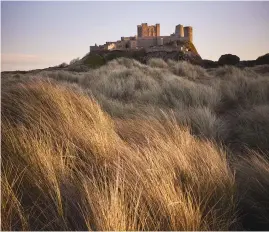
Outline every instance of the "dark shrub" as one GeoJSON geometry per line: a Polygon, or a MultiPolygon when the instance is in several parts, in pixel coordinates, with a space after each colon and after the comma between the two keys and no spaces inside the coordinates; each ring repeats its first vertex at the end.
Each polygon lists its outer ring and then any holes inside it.
{"type": "Polygon", "coordinates": [[[89,54],[85,60],[84,59],[84,64],[91,68],[97,68],[105,64],[105,60],[101,55],[97,54],[96,54],[92,53],[94,54],[89,54]]]}
{"type": "Polygon", "coordinates": [[[74,66],[68,67],[67,69],[68,71],[81,72],[86,72],[90,70],[90,67],[86,65],[76,65],[74,66]]]}
{"type": "Polygon", "coordinates": [[[223,55],[219,58],[218,63],[221,65],[235,65],[239,63],[240,59],[238,56],[230,54],[227,54],[223,55]]]}
{"type": "Polygon", "coordinates": [[[202,59],[201,65],[202,67],[207,68],[214,68],[218,67],[218,62],[210,60],[208,60],[204,59],[203,61],[202,59]]]}
{"type": "Polygon", "coordinates": [[[257,58],[256,60],[256,64],[259,65],[265,64],[269,64],[269,53],[266,54],[257,58]]]}
{"type": "Polygon", "coordinates": [[[71,65],[74,64],[80,60],[78,56],[77,58],[71,60],[69,64],[71,65]]]}
{"type": "Polygon", "coordinates": [[[64,62],[65,63],[62,63],[56,67],[60,68],[64,68],[68,66],[68,64],[64,62]]]}

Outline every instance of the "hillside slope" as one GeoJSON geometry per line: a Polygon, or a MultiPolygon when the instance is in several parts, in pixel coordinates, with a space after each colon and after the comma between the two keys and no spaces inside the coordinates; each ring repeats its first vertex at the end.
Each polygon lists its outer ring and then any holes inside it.
{"type": "Polygon", "coordinates": [[[124,51],[120,50],[107,51],[93,52],[89,53],[84,57],[80,61],[81,64],[87,66],[91,68],[95,68],[99,67],[116,58],[124,57],[127,58],[134,59],[142,63],[145,63],[152,58],[159,58],[163,59],[167,61],[169,59],[177,61],[183,60],[188,61],[194,64],[198,64],[202,60],[194,44],[189,41],[184,42],[178,42],[176,46],[185,46],[183,47],[189,51],[187,52],[182,52],[172,48],[174,48],[172,44],[168,44],[164,46],[160,46],[160,50],[156,46],[154,50],[147,49],[149,50],[144,49],[124,51]]]}

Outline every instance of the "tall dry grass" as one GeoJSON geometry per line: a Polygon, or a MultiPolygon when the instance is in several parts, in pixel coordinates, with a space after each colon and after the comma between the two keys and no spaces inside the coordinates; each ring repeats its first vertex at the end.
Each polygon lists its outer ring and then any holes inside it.
{"type": "Polygon", "coordinates": [[[228,166],[225,152],[209,141],[202,141],[192,136],[187,128],[178,125],[174,117],[167,115],[164,123],[155,118],[124,120],[114,120],[101,110],[98,104],[87,96],[58,85],[46,82],[32,82],[25,84],[12,85],[2,91],[2,171],[3,175],[2,183],[2,230],[168,230],[228,230],[236,222],[236,205],[234,175],[228,166]]]}
{"type": "Polygon", "coordinates": [[[240,200],[239,204],[241,211],[240,216],[242,219],[242,223],[244,228],[248,228],[248,230],[268,230],[269,226],[269,197],[268,199],[269,191],[269,163],[268,159],[261,155],[253,151],[250,156],[245,157],[237,162],[235,166],[237,172],[238,194],[240,200]]]}
{"type": "Polygon", "coordinates": [[[149,60],[148,66],[126,58],[114,60],[101,68],[81,73],[66,71],[46,72],[19,74],[3,74],[2,79],[2,130],[1,229],[6,230],[216,230],[241,229],[268,230],[268,166],[269,149],[268,145],[269,125],[268,109],[269,95],[269,70],[267,65],[243,69],[227,66],[214,69],[206,69],[183,62],[165,61],[158,59],[149,60]]]}
{"type": "MultiPolygon", "coordinates": [[[[161,118],[163,112],[168,113],[172,111],[177,117],[178,122],[190,127],[192,133],[198,136],[202,136],[208,139],[213,139],[220,144],[224,144],[232,153],[244,154],[243,147],[248,146],[257,151],[261,151],[268,154],[269,150],[264,141],[264,137],[257,139],[251,128],[256,119],[255,108],[268,108],[269,96],[269,70],[267,65],[241,69],[235,67],[227,66],[207,70],[198,66],[185,62],[165,61],[158,59],[149,60],[148,65],[141,64],[137,61],[124,58],[113,60],[106,65],[94,70],[82,73],[64,71],[48,72],[41,72],[33,76],[29,74],[16,79],[15,83],[19,80],[23,81],[28,78],[46,79],[48,78],[70,87],[77,91],[83,92],[96,99],[104,111],[114,118],[139,118],[143,115],[161,118]],[[248,115],[247,120],[243,119],[244,115],[248,115]]],[[[266,129],[269,125],[269,121],[265,116],[262,122],[266,129]]],[[[262,131],[258,128],[258,134],[264,135],[262,131]]]]}

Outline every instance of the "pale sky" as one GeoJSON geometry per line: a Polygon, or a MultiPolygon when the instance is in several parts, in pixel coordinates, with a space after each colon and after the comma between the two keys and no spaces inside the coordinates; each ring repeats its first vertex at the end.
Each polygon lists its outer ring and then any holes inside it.
{"type": "Polygon", "coordinates": [[[177,24],[193,27],[193,38],[195,46],[203,59],[217,60],[222,54],[231,53],[237,55],[243,60],[255,59],[259,56],[269,53],[269,2],[213,2],[209,1],[187,2],[117,2],[69,2],[12,2],[1,2],[1,57],[2,71],[9,70],[27,70],[58,65],[63,62],[68,62],[74,58],[82,57],[89,52],[89,45],[102,44],[106,42],[119,40],[121,36],[132,36],[137,34],[137,25],[146,22],[152,24],[160,23],[161,35],[169,35],[173,33],[177,24]]]}

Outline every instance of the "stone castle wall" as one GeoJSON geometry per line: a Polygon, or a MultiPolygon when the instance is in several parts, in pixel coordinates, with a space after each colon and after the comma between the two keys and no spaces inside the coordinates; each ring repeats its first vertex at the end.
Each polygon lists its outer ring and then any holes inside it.
{"type": "Polygon", "coordinates": [[[174,47],[162,46],[160,47],[156,46],[158,47],[153,47],[147,48],[145,49],[146,53],[151,52],[159,52],[157,51],[166,52],[181,51],[183,51],[183,47],[182,46],[174,47]]]}
{"type": "Polygon", "coordinates": [[[155,46],[157,45],[157,41],[156,37],[143,37],[145,38],[141,37],[143,38],[138,38],[137,41],[137,47],[142,47],[146,48],[151,46],[155,46]]]}
{"type": "Polygon", "coordinates": [[[180,24],[175,27],[175,32],[169,36],[160,36],[160,24],[152,25],[147,25],[147,23],[143,23],[137,26],[137,36],[123,37],[119,40],[115,42],[108,42],[104,45],[96,46],[90,46],[90,51],[112,50],[119,49],[123,50],[126,49],[149,48],[153,46],[161,46],[171,42],[178,41],[184,41],[188,40],[192,42],[193,40],[193,28],[189,26],[185,27],[180,24]]]}

